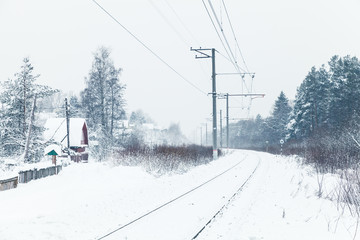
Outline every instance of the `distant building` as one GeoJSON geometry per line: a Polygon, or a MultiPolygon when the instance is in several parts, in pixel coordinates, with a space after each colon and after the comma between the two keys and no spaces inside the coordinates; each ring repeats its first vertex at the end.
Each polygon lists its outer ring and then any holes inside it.
{"type": "Polygon", "coordinates": [[[158,145],[162,145],[167,143],[166,136],[165,137],[166,129],[162,128],[159,127],[154,124],[150,123],[145,123],[141,125],[145,134],[144,137],[144,141],[147,145],[151,146],[158,145]]]}
{"type": "MultiPolygon", "coordinates": [[[[70,118],[69,125],[69,134],[71,158],[72,160],[77,162],[82,161],[88,161],[88,153],[87,149],[89,145],[88,134],[88,130],[86,120],[82,118],[70,118]]],[[[44,138],[49,142],[55,143],[61,145],[63,150],[67,148],[67,127],[65,118],[50,118],[46,120],[45,126],[44,138]]],[[[67,152],[63,151],[63,155],[67,155],[67,152]]]]}

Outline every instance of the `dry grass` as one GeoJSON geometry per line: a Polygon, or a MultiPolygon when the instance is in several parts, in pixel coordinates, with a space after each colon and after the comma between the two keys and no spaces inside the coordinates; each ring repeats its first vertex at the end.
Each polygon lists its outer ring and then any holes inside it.
{"type": "MultiPolygon", "coordinates": [[[[114,158],[116,164],[123,165],[139,165],[144,167],[149,172],[156,175],[160,175],[171,172],[181,173],[186,171],[191,167],[209,163],[212,159],[212,147],[207,147],[195,145],[170,146],[164,145],[158,145],[153,147],[136,145],[138,146],[130,146],[123,150],[117,152],[114,158]]],[[[221,156],[221,151],[219,151],[219,156],[221,156]]]]}

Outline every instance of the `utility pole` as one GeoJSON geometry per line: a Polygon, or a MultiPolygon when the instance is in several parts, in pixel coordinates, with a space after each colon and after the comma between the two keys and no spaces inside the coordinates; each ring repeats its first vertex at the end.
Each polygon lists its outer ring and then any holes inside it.
{"type": "Polygon", "coordinates": [[[229,94],[224,95],[226,96],[226,129],[227,127],[226,132],[226,139],[227,149],[229,149],[229,94]]]}
{"type": "Polygon", "coordinates": [[[227,141],[227,147],[229,150],[229,96],[234,97],[251,97],[252,99],[257,98],[261,98],[265,96],[265,94],[252,93],[242,94],[231,94],[227,93],[225,94],[219,94],[219,99],[226,99],[226,122],[227,128],[226,132],[227,136],[226,135],[227,141]]]}
{"type": "Polygon", "coordinates": [[[213,158],[215,161],[218,157],[217,140],[217,122],[216,101],[217,97],[216,90],[216,80],[215,59],[215,48],[207,49],[195,49],[191,48],[190,50],[192,51],[196,51],[198,53],[202,55],[198,56],[195,56],[196,59],[201,58],[211,58],[212,60],[212,93],[213,104],[212,102],[213,110],[213,158]],[[204,52],[207,51],[211,51],[211,55],[210,55],[204,52]]]}
{"type": "Polygon", "coordinates": [[[206,123],[205,127],[206,125],[206,144],[205,144],[207,147],[208,143],[208,135],[207,122],[206,123]]]}
{"type": "Polygon", "coordinates": [[[220,110],[220,148],[224,147],[223,146],[223,134],[222,119],[222,110],[220,110]]]}
{"type": "Polygon", "coordinates": [[[69,112],[67,98],[65,98],[65,112],[66,116],[67,132],[67,146],[68,156],[70,156],[70,144],[69,131],[70,125],[69,112]]]}
{"type": "Polygon", "coordinates": [[[216,79],[215,60],[215,49],[213,48],[211,49],[212,53],[212,89],[213,107],[213,158],[215,161],[218,157],[217,140],[217,121],[216,102],[217,97],[216,92],[216,79]]]}

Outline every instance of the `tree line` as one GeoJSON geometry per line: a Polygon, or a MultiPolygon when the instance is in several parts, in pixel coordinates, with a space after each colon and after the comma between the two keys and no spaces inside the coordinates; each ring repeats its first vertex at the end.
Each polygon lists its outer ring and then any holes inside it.
{"type": "MultiPolygon", "coordinates": [[[[105,158],[114,151],[132,144],[143,144],[143,130],[140,126],[147,122],[153,121],[141,111],[132,112],[128,118],[125,109],[126,102],[124,98],[125,85],[120,80],[122,69],[116,66],[111,58],[110,50],[101,46],[93,55],[92,65],[85,79],[85,88],[81,90],[79,95],[68,96],[70,105],[70,117],[78,117],[85,118],[88,124],[90,140],[98,143],[92,148],[97,158],[101,160],[105,158]],[[124,134],[122,121],[126,119],[135,127],[131,132],[124,134]]],[[[28,133],[31,132],[28,148],[30,152],[21,158],[24,162],[39,161],[43,156],[44,147],[50,143],[48,139],[43,139],[44,125],[47,116],[65,118],[65,111],[64,98],[68,95],[56,89],[36,83],[41,74],[36,74],[29,58],[24,58],[19,72],[14,74],[14,77],[2,82],[0,90],[0,157],[17,157],[24,153],[28,133]],[[35,121],[32,121],[31,111],[36,99],[35,112],[35,121]],[[39,117],[42,113],[46,117],[39,117]]],[[[185,140],[177,124],[172,124],[164,133],[169,138],[185,140]]]]}
{"type": "Polygon", "coordinates": [[[333,56],[327,64],[323,64],[318,68],[312,67],[297,90],[295,101],[290,101],[282,91],[274,103],[273,110],[269,117],[264,118],[259,115],[254,119],[240,121],[230,125],[231,147],[246,148],[271,151],[279,154],[280,139],[285,140],[284,149],[285,153],[299,154],[305,156],[307,161],[321,164],[325,168],[331,170],[348,167],[357,163],[360,156],[359,152],[360,144],[360,133],[359,129],[360,117],[360,62],[358,58],[349,56],[333,56]]]}
{"type": "Polygon", "coordinates": [[[36,101],[36,98],[40,100],[55,93],[58,91],[46,86],[38,84],[36,82],[40,75],[34,73],[34,68],[28,58],[24,58],[23,63],[19,72],[14,74],[14,78],[9,79],[1,84],[0,103],[1,103],[0,120],[0,156],[11,156],[15,153],[19,154],[23,153],[26,145],[26,136],[29,131],[33,133],[29,138],[30,147],[29,145],[30,152],[24,160],[27,161],[40,155],[41,150],[44,146],[44,144],[41,140],[41,135],[43,128],[39,125],[33,124],[29,130],[29,123],[32,116],[31,111],[33,103],[36,101]]]}

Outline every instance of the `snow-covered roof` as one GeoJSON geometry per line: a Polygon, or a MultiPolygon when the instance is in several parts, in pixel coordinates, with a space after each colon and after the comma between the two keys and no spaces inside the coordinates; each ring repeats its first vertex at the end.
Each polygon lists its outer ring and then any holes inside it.
{"type": "Polygon", "coordinates": [[[129,128],[130,124],[129,126],[129,120],[121,120],[119,126],[120,124],[120,128],[129,128]]]}
{"type": "Polygon", "coordinates": [[[55,155],[53,154],[57,155],[61,155],[62,151],[61,152],[61,148],[60,146],[55,144],[52,144],[48,146],[44,149],[44,155],[55,155]]]}
{"type": "MultiPolygon", "coordinates": [[[[67,145],[66,135],[67,135],[66,118],[50,118],[46,120],[45,127],[44,137],[46,141],[52,140],[65,146],[67,145]]],[[[87,129],[86,120],[82,118],[70,118],[69,130],[70,140],[70,147],[83,147],[89,145],[84,143],[85,137],[83,131],[84,123],[87,129]]]]}
{"type": "Polygon", "coordinates": [[[160,131],[165,129],[167,128],[163,128],[151,123],[146,123],[142,124],[143,127],[148,130],[158,130],[160,131]]]}
{"type": "Polygon", "coordinates": [[[144,123],[143,126],[144,127],[149,130],[154,130],[155,128],[154,124],[148,123],[144,123]]]}

